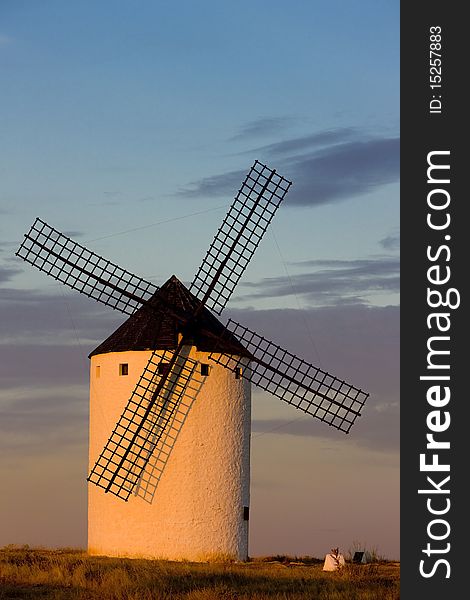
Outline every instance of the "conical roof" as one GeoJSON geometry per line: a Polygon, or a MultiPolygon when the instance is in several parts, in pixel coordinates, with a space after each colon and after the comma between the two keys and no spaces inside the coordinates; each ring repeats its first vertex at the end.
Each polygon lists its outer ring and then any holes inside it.
{"type": "MultiPolygon", "coordinates": [[[[133,314],[105,340],[89,354],[90,358],[95,355],[113,352],[175,349],[178,344],[178,335],[183,329],[181,321],[172,312],[176,313],[184,319],[189,319],[200,305],[200,301],[173,275],[154,295],[150,300],[133,314]],[[170,306],[172,310],[164,309],[170,306]]],[[[192,324],[190,336],[193,344],[201,351],[209,352],[213,351],[224,352],[240,356],[249,356],[249,353],[233,335],[224,334],[224,341],[218,341],[225,328],[221,322],[204,307],[198,315],[197,320],[192,324]]]]}

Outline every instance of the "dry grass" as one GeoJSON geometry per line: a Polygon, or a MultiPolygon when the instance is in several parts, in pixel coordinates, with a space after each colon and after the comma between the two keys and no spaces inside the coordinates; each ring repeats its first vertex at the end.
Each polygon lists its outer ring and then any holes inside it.
{"type": "Polygon", "coordinates": [[[292,559],[288,557],[274,557],[254,560],[247,563],[195,563],[90,557],[82,550],[64,549],[54,550],[7,547],[0,550],[0,600],[58,599],[66,600],[253,600],[397,600],[399,596],[399,564],[384,562],[366,565],[347,564],[340,572],[327,573],[322,571],[322,562],[308,557],[292,559]]]}

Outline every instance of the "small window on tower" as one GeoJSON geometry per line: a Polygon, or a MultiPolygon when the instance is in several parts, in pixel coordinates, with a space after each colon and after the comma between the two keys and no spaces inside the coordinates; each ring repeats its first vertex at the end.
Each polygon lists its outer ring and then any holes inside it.
{"type": "Polygon", "coordinates": [[[122,376],[127,376],[128,374],[128,364],[126,363],[123,363],[119,364],[119,375],[122,376]]]}
{"type": "Polygon", "coordinates": [[[95,374],[96,378],[100,378],[100,366],[98,366],[100,365],[96,366],[95,370],[95,374]]]}
{"type": "Polygon", "coordinates": [[[235,379],[241,379],[242,377],[242,368],[240,367],[236,367],[234,370],[235,375],[235,379]]]}
{"type": "Polygon", "coordinates": [[[166,362],[160,362],[158,366],[158,374],[161,375],[165,375],[169,373],[170,367],[170,363],[166,362]]]}
{"type": "Polygon", "coordinates": [[[202,376],[208,376],[209,374],[209,364],[201,363],[201,368],[200,372],[202,376]]]}
{"type": "Polygon", "coordinates": [[[243,509],[243,519],[246,521],[250,520],[249,519],[249,508],[248,506],[244,506],[243,509]]]}

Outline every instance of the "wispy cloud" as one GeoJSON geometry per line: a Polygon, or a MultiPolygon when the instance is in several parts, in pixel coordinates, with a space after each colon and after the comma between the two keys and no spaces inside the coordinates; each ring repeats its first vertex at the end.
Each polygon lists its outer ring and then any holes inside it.
{"type": "Polygon", "coordinates": [[[64,235],[71,238],[83,237],[85,235],[84,232],[76,230],[67,230],[63,232],[64,235]]]}
{"type": "MultiPolygon", "coordinates": [[[[20,273],[21,273],[21,269],[8,267],[0,265],[0,283],[4,283],[11,280],[13,277],[20,273]]],[[[1,247],[0,251],[2,251],[1,247]]]]}
{"type": "Polygon", "coordinates": [[[0,46],[4,46],[9,44],[12,43],[12,38],[6,35],[0,33],[0,46]]]}
{"type": "Polygon", "coordinates": [[[13,257],[14,253],[15,252],[11,252],[11,249],[15,249],[19,246],[19,242],[17,241],[3,241],[1,242],[0,243],[0,252],[4,252],[4,251],[8,252],[9,256],[13,257]]]}
{"type": "Polygon", "coordinates": [[[293,264],[298,267],[313,269],[306,273],[267,278],[257,282],[247,282],[240,285],[245,289],[254,291],[238,296],[237,300],[278,297],[294,295],[305,297],[312,305],[325,305],[355,303],[367,303],[367,297],[374,293],[399,293],[399,260],[395,257],[382,257],[378,258],[351,260],[312,260],[293,264]]]}
{"type": "Polygon", "coordinates": [[[0,445],[2,456],[14,455],[17,459],[22,456],[39,455],[50,451],[49,446],[58,447],[63,451],[67,446],[79,444],[84,447],[87,438],[86,431],[87,426],[88,394],[87,386],[83,385],[81,389],[69,385],[61,388],[57,386],[41,388],[37,386],[31,389],[25,388],[22,394],[13,394],[3,393],[4,400],[0,403],[0,445]]]}
{"type": "Polygon", "coordinates": [[[335,202],[370,192],[383,185],[397,181],[399,176],[399,140],[395,138],[347,142],[319,150],[311,154],[293,158],[287,161],[286,168],[288,175],[295,183],[286,201],[291,205],[304,206],[313,206],[335,202]]]}
{"type": "Polygon", "coordinates": [[[58,283],[51,293],[41,293],[35,290],[25,290],[10,288],[3,288],[0,297],[0,309],[2,316],[0,320],[0,349],[8,347],[13,351],[14,345],[29,346],[36,344],[53,346],[58,344],[67,346],[81,344],[84,353],[89,351],[112,332],[115,327],[125,319],[121,313],[106,308],[82,295],[65,293],[58,283]]]}
{"type": "MultiPolygon", "coordinates": [[[[391,137],[372,137],[353,128],[339,128],[334,130],[315,132],[306,136],[288,139],[251,150],[249,154],[255,154],[262,161],[270,163],[275,159],[275,167],[294,183],[286,199],[286,204],[292,206],[314,206],[336,202],[374,191],[378,187],[398,181],[399,175],[399,138],[391,137]]],[[[180,190],[177,195],[188,197],[197,197],[232,196],[239,186],[245,175],[245,171],[238,170],[207,177],[191,183],[180,190]]]]}
{"type": "MultiPolygon", "coordinates": [[[[373,450],[388,452],[392,451],[399,452],[399,422],[400,414],[398,402],[378,405],[371,398],[363,409],[364,425],[361,419],[357,420],[352,429],[353,434],[352,439],[355,445],[373,450]]],[[[254,419],[252,425],[253,436],[271,434],[284,436],[317,437],[323,437],[327,439],[342,440],[343,434],[334,430],[326,433],[324,424],[307,416],[289,421],[285,419],[254,419]]]]}
{"type": "Polygon", "coordinates": [[[281,131],[286,129],[294,121],[294,117],[283,116],[278,117],[260,117],[241,126],[239,132],[230,139],[235,140],[242,140],[267,136],[272,135],[278,135],[281,131]]]}
{"type": "Polygon", "coordinates": [[[233,196],[235,190],[239,188],[241,183],[244,179],[246,174],[244,170],[237,170],[218,175],[207,177],[191,183],[179,190],[176,195],[186,197],[208,197],[233,196]]]}
{"type": "Polygon", "coordinates": [[[398,233],[394,233],[384,238],[379,242],[381,246],[385,249],[390,251],[399,249],[400,245],[400,234],[398,233]]]}
{"type": "Polygon", "coordinates": [[[287,156],[294,152],[296,153],[321,146],[326,146],[333,145],[337,143],[343,143],[358,133],[355,128],[338,128],[314,133],[304,136],[289,139],[259,147],[253,150],[249,150],[250,153],[255,152],[265,155],[276,156],[287,156]]]}

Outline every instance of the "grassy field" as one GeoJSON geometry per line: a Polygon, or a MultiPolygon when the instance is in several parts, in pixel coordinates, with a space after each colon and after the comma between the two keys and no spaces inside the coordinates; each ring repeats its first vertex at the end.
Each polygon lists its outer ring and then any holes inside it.
{"type": "Polygon", "coordinates": [[[84,551],[69,549],[54,550],[7,547],[0,549],[0,600],[54,599],[127,600],[314,600],[395,600],[399,598],[399,563],[383,561],[366,565],[347,564],[340,572],[322,572],[323,561],[307,557],[301,558],[277,557],[255,559],[246,563],[195,563],[89,557],[84,551]]]}

